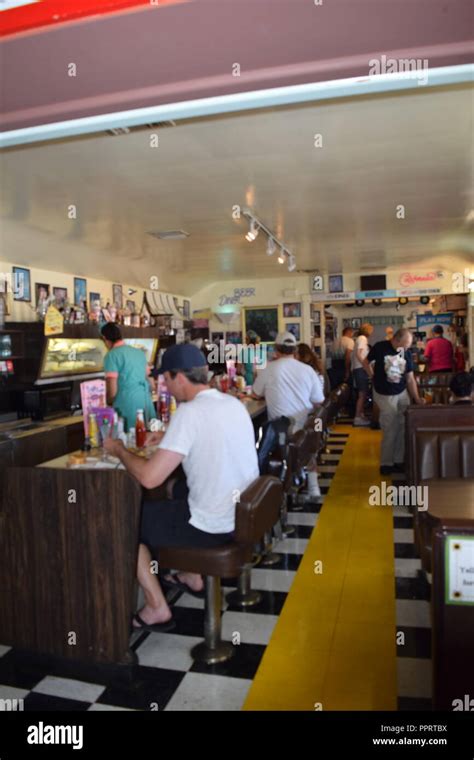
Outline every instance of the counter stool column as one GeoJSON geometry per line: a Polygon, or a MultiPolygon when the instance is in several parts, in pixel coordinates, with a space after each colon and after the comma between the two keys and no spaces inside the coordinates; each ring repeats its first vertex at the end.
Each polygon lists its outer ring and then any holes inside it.
{"type": "Polygon", "coordinates": [[[204,633],[204,641],[196,645],[191,651],[193,658],[197,661],[210,665],[225,661],[231,658],[235,653],[235,648],[231,643],[222,641],[221,636],[221,585],[220,578],[215,576],[205,576],[205,593],[206,597],[205,608],[204,633]]]}
{"type": "Polygon", "coordinates": [[[243,608],[254,606],[260,602],[262,597],[261,593],[251,589],[251,574],[252,564],[248,563],[244,567],[238,579],[238,589],[229,593],[226,597],[226,601],[233,606],[237,606],[243,608]]]}

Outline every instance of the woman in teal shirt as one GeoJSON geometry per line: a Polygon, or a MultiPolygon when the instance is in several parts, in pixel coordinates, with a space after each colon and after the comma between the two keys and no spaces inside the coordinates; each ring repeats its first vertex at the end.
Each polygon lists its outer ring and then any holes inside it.
{"type": "Polygon", "coordinates": [[[135,426],[137,409],[143,409],[146,422],[157,415],[152,401],[150,384],[147,377],[149,370],[146,357],[143,351],[125,344],[118,326],[113,323],[108,323],[101,329],[101,334],[109,350],[104,361],[104,365],[107,388],[107,402],[113,405],[119,416],[124,417],[125,425],[127,430],[135,426]]]}

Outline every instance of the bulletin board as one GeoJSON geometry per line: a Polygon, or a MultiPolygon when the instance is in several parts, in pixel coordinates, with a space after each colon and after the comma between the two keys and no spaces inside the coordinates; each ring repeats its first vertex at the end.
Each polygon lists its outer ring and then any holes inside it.
{"type": "Polygon", "coordinates": [[[274,343],[277,335],[280,329],[281,321],[281,308],[277,306],[273,307],[245,307],[242,309],[243,329],[243,338],[249,330],[255,331],[259,337],[261,343],[274,343]]]}

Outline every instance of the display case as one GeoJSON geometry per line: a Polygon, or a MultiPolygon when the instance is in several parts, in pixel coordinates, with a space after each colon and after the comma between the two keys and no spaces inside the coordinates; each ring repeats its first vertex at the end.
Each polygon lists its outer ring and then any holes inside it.
{"type": "Polygon", "coordinates": [[[104,342],[99,338],[78,338],[50,337],[45,339],[45,342],[38,380],[47,380],[63,378],[73,376],[95,374],[103,372],[104,364],[104,358],[107,352],[104,342]]]}
{"type": "Polygon", "coordinates": [[[136,338],[124,338],[124,343],[134,348],[144,351],[149,365],[154,365],[158,346],[158,338],[148,338],[138,337],[136,338]]]}

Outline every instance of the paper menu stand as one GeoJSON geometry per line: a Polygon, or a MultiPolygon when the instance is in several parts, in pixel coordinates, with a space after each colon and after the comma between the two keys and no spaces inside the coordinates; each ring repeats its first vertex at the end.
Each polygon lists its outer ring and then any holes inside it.
{"type": "Polygon", "coordinates": [[[99,379],[82,382],[81,385],[81,395],[82,407],[84,418],[84,427],[85,437],[87,438],[89,434],[89,416],[93,409],[106,407],[106,385],[105,380],[99,379]]]}

